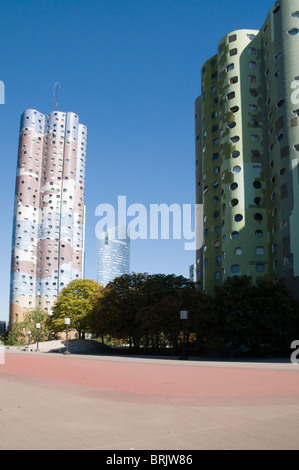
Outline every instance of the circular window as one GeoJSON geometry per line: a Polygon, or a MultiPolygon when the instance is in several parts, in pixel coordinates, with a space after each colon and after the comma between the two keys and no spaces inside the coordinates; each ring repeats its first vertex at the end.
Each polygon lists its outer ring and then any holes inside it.
{"type": "Polygon", "coordinates": [[[238,166],[234,166],[232,170],[233,173],[239,173],[241,171],[241,167],[237,165],[238,166]]]}
{"type": "Polygon", "coordinates": [[[229,123],[227,127],[230,129],[234,129],[232,128],[236,127],[236,122],[232,121],[234,122],[229,123]]]}
{"type": "Polygon", "coordinates": [[[237,206],[239,202],[238,199],[234,198],[235,199],[232,199],[230,203],[231,207],[233,207],[237,206]]]}
{"type": "Polygon", "coordinates": [[[240,152],[238,151],[234,151],[231,153],[231,157],[234,158],[236,158],[240,156],[240,152]]]}
{"type": "Polygon", "coordinates": [[[235,249],[234,252],[235,255],[240,256],[243,254],[243,249],[239,247],[235,249]]]}
{"type": "Polygon", "coordinates": [[[239,236],[239,232],[237,231],[233,231],[231,234],[231,239],[233,239],[233,240],[238,238],[239,236]]]}
{"type": "Polygon", "coordinates": [[[263,231],[259,230],[255,231],[255,237],[258,238],[262,238],[263,236],[263,231]]]}
{"type": "Polygon", "coordinates": [[[263,199],[259,197],[256,197],[254,200],[255,204],[258,205],[262,205],[263,203],[263,199]]]}
{"type": "Polygon", "coordinates": [[[234,218],[235,223],[236,222],[239,222],[243,220],[243,216],[241,214],[237,214],[234,218]]]}
{"type": "Polygon", "coordinates": [[[259,189],[260,189],[262,185],[261,186],[261,182],[257,181],[256,180],[253,184],[254,188],[259,189]]]}
{"type": "Polygon", "coordinates": [[[240,265],[236,264],[237,265],[232,265],[231,268],[231,273],[239,273],[240,271],[240,265]]]}
{"type": "Polygon", "coordinates": [[[288,29],[288,34],[292,36],[297,35],[299,31],[298,28],[293,28],[289,30],[288,29]]]}
{"type": "Polygon", "coordinates": [[[235,182],[230,185],[230,190],[233,191],[237,189],[238,188],[238,184],[235,182]]]}
{"type": "Polygon", "coordinates": [[[254,216],[254,218],[255,220],[260,222],[261,221],[263,220],[263,216],[259,213],[256,213],[254,216]]]}

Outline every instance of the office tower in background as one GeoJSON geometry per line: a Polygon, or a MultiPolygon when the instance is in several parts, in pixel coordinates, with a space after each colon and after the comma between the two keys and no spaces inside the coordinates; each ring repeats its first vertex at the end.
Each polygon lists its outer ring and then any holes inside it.
{"type": "Polygon", "coordinates": [[[120,226],[118,227],[113,227],[106,232],[103,237],[97,239],[97,282],[105,287],[109,282],[114,280],[117,277],[130,273],[130,240],[126,226],[120,226]]]}
{"type": "Polygon", "coordinates": [[[277,1],[270,11],[261,30],[241,30],[232,32],[220,40],[217,53],[203,65],[201,72],[201,95],[195,102],[196,166],[196,203],[203,204],[204,222],[204,245],[197,253],[196,267],[197,279],[206,293],[213,294],[215,286],[221,285],[226,279],[235,275],[249,275],[253,281],[265,279],[274,280],[284,278],[289,289],[298,297],[299,287],[299,246],[298,242],[299,224],[299,69],[298,61],[299,39],[299,5],[297,0],[277,1]]]}
{"type": "Polygon", "coordinates": [[[21,118],[14,209],[10,296],[10,328],[14,321],[22,320],[25,312],[38,307],[50,312],[59,292],[72,280],[82,278],[84,250],[84,195],[87,128],[79,122],[78,116],[71,112],[54,111],[46,116],[33,109],[27,109],[21,118]]]}

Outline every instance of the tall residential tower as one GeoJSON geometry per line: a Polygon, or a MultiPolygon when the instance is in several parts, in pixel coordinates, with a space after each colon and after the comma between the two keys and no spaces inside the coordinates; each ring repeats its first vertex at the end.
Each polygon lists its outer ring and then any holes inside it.
{"type": "Polygon", "coordinates": [[[33,109],[27,109],[21,118],[16,183],[13,229],[10,299],[10,328],[14,321],[22,320],[24,313],[37,307],[50,311],[61,289],[74,279],[82,278],[84,257],[84,195],[87,128],[79,122],[79,118],[75,113],[54,111],[46,116],[33,109]]]}
{"type": "Polygon", "coordinates": [[[298,296],[299,288],[299,246],[298,242],[299,224],[299,92],[299,31],[299,0],[278,0],[269,13],[261,30],[242,30],[231,32],[220,41],[217,54],[204,64],[201,71],[202,94],[195,102],[196,167],[196,203],[203,204],[204,220],[204,245],[197,253],[197,279],[206,293],[213,294],[215,286],[220,285],[229,277],[236,275],[250,275],[253,280],[285,278],[288,288],[298,296]]]}

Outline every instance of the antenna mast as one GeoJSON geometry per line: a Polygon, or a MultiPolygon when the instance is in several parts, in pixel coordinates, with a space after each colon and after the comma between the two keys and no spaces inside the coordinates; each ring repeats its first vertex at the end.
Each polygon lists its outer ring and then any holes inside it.
{"type": "Polygon", "coordinates": [[[55,90],[55,110],[57,110],[58,104],[58,91],[60,87],[60,85],[57,81],[54,86],[55,90]]]}

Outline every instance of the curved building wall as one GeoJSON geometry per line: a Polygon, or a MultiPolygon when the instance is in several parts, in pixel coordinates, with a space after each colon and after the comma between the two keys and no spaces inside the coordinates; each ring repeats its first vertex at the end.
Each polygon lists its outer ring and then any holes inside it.
{"type": "Polygon", "coordinates": [[[72,280],[82,276],[84,213],[84,190],[86,143],[86,128],[79,123],[78,116],[73,113],[65,113],[57,111],[44,115],[35,110],[26,110],[21,117],[15,198],[12,250],[10,323],[18,319],[21,320],[26,310],[38,307],[49,310],[55,301],[60,290],[72,280]]]}
{"type": "Polygon", "coordinates": [[[299,223],[298,195],[299,109],[299,93],[295,93],[299,80],[297,61],[299,41],[299,9],[297,0],[289,0],[282,2],[278,1],[271,10],[261,30],[242,30],[231,32],[220,41],[217,54],[202,66],[202,96],[195,101],[196,115],[195,125],[196,141],[196,199],[199,204],[201,193],[204,211],[204,247],[196,256],[199,267],[197,280],[201,283],[203,290],[212,294],[215,286],[221,285],[224,280],[234,275],[250,275],[253,280],[286,278],[288,286],[294,293],[298,293],[299,269],[299,251],[295,236],[299,223]],[[198,115],[201,120],[201,127],[198,122],[198,115]]]}

